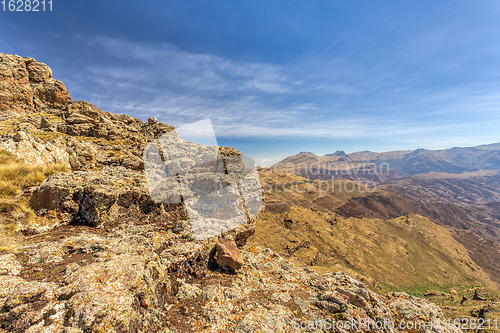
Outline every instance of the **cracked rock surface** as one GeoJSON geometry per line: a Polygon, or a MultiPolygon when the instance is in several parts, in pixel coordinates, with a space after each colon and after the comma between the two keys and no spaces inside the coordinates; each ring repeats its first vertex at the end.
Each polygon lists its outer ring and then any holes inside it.
{"type": "MultiPolygon", "coordinates": [[[[224,271],[210,266],[210,253],[217,242],[215,238],[199,242],[182,240],[179,235],[155,225],[137,225],[130,223],[107,233],[99,232],[93,228],[59,230],[48,235],[38,234],[16,254],[4,254],[0,259],[0,266],[4,274],[0,275],[0,299],[3,305],[0,320],[2,330],[9,332],[215,332],[292,332],[296,321],[325,320],[370,320],[399,322],[403,320],[431,320],[444,319],[439,306],[403,293],[377,295],[360,282],[342,273],[320,274],[310,269],[296,267],[268,249],[244,246],[240,250],[243,264],[237,274],[228,274],[224,271]]],[[[457,332],[443,328],[434,332],[457,332]]],[[[396,329],[386,331],[401,332],[396,329]]]]}

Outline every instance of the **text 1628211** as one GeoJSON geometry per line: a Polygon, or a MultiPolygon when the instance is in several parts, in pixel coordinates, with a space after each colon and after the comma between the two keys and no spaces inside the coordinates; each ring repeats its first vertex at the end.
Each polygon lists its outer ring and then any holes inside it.
{"type": "Polygon", "coordinates": [[[53,7],[52,0],[2,0],[1,3],[3,11],[18,12],[39,12],[52,11],[53,7]]]}

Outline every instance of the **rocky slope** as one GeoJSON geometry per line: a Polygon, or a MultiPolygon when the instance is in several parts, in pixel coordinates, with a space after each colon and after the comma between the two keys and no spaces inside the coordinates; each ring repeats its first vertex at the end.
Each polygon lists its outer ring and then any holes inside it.
{"type": "MultiPolygon", "coordinates": [[[[342,321],[382,321],[399,323],[406,321],[426,321],[443,319],[441,311],[437,306],[403,293],[393,293],[383,296],[374,293],[361,283],[342,273],[319,274],[309,269],[299,268],[267,249],[244,246],[241,250],[243,258],[243,267],[235,274],[226,274],[216,269],[211,269],[209,252],[215,240],[197,243],[188,241],[183,243],[182,238],[153,224],[136,225],[131,221],[108,233],[101,233],[91,229],[77,230],[60,229],[52,233],[32,236],[17,254],[3,254],[0,258],[2,271],[0,300],[3,304],[0,320],[2,329],[9,332],[228,332],[294,332],[294,319],[305,321],[333,320],[342,321]]],[[[451,330],[434,330],[446,332],[451,330]]]]}
{"type": "MultiPolygon", "coordinates": [[[[183,203],[156,203],[151,197],[145,185],[144,164],[141,159],[142,151],[148,142],[174,128],[151,119],[147,122],[127,116],[107,113],[86,102],[72,101],[63,84],[53,78],[49,67],[30,58],[0,54],[0,148],[14,153],[28,165],[55,163],[66,165],[71,171],[52,175],[39,186],[23,188],[24,193],[8,192],[8,183],[1,185],[7,196],[24,196],[35,212],[34,218],[22,220],[19,212],[2,210],[2,239],[8,236],[12,241],[9,248],[0,248],[0,332],[255,332],[332,331],[328,326],[319,328],[309,323],[364,323],[368,325],[335,332],[361,331],[404,332],[404,323],[417,321],[427,324],[445,319],[439,307],[427,301],[402,293],[376,294],[362,283],[340,272],[320,274],[310,269],[297,267],[269,249],[247,245],[247,240],[255,231],[255,224],[248,223],[219,236],[195,242],[183,203]],[[376,321],[388,325],[381,330],[374,327],[376,321]]],[[[435,332],[460,332],[457,328],[443,326],[426,329],[435,332]]],[[[223,156],[240,156],[233,148],[219,148],[223,156]]],[[[225,159],[226,171],[230,167],[225,159]]]]}

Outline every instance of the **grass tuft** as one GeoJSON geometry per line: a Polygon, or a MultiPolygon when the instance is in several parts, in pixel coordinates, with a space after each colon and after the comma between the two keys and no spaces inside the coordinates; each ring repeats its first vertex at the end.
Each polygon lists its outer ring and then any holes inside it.
{"type": "Polygon", "coordinates": [[[40,166],[32,166],[27,164],[12,153],[0,149],[0,212],[4,213],[13,212],[23,213],[33,217],[33,213],[28,205],[27,199],[19,196],[23,189],[27,187],[38,185],[49,176],[56,173],[69,171],[64,165],[55,164],[40,166]]]}

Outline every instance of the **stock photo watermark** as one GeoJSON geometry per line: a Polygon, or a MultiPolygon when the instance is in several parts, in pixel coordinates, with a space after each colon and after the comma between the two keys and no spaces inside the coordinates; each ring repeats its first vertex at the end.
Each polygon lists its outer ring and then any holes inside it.
{"type": "Polygon", "coordinates": [[[378,183],[373,179],[378,179],[389,173],[389,164],[361,163],[355,164],[318,161],[284,166],[279,163],[268,169],[272,171],[272,176],[262,175],[263,185],[257,168],[251,160],[234,151],[230,153],[223,153],[218,144],[210,118],[183,126],[162,135],[147,145],[143,154],[148,191],[155,202],[163,203],[184,204],[189,216],[189,220],[195,239],[199,240],[221,234],[252,220],[260,211],[263,205],[262,191],[292,191],[300,194],[316,192],[320,195],[333,192],[362,193],[375,191],[378,183]],[[305,175],[296,181],[286,179],[282,181],[279,177],[288,175],[305,175]]]}
{"type": "Polygon", "coordinates": [[[371,193],[376,191],[379,181],[390,174],[390,165],[387,163],[342,163],[327,161],[323,161],[317,156],[316,161],[309,163],[299,163],[282,165],[278,163],[268,169],[273,172],[261,176],[264,181],[264,191],[270,192],[272,191],[295,192],[300,194],[309,193],[318,193],[320,196],[324,194],[337,192],[354,193],[371,193]],[[287,176],[297,175],[302,177],[302,179],[295,181],[287,179],[287,176]],[[280,177],[285,177],[285,181],[280,181],[280,177]]]}
{"type": "Polygon", "coordinates": [[[235,228],[249,221],[259,213],[263,205],[262,192],[258,173],[256,168],[245,165],[243,157],[237,154],[223,156],[217,142],[210,118],[184,126],[164,134],[152,142],[148,144],[143,154],[148,190],[154,201],[164,203],[184,203],[189,216],[190,223],[195,239],[199,240],[218,235],[235,228]],[[202,144],[182,139],[180,133],[185,137],[193,138],[207,144],[202,144]]]}
{"type": "Polygon", "coordinates": [[[406,331],[420,331],[448,329],[454,329],[479,331],[486,330],[498,330],[498,319],[468,318],[440,319],[439,318],[427,320],[402,320],[398,321],[390,320],[375,320],[368,318],[364,318],[348,320],[336,320],[331,318],[327,318],[314,320],[306,320],[295,318],[290,323],[295,330],[314,329],[324,329],[329,330],[333,329],[351,331],[349,330],[391,331],[395,329],[406,331]]]}
{"type": "Polygon", "coordinates": [[[2,0],[0,3],[0,7],[3,12],[52,12],[53,8],[53,1],[51,0],[2,0]]]}
{"type": "MultiPolygon", "coordinates": [[[[372,193],[376,191],[378,184],[373,181],[366,181],[360,178],[356,181],[346,180],[334,180],[334,177],[331,181],[321,180],[313,180],[307,177],[307,179],[294,182],[295,181],[274,182],[263,185],[263,191],[268,192],[278,191],[285,192],[292,192],[300,194],[309,193],[316,193],[320,196],[330,193],[343,192],[352,194],[357,193],[361,194],[364,193],[372,193]]],[[[267,179],[264,175],[263,180],[267,179]]],[[[273,178],[267,177],[268,180],[273,178]]]]}

